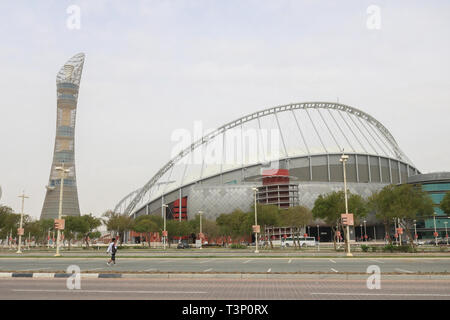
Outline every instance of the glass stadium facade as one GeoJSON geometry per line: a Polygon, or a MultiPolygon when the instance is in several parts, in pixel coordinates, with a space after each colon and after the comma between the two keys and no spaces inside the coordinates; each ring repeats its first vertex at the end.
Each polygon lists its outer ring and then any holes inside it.
{"type": "Polygon", "coordinates": [[[80,212],[78,198],[75,167],[74,138],[75,130],[76,112],[80,81],[84,63],[85,55],[81,53],[69,59],[58,72],[56,81],[57,87],[57,107],[56,134],[53,160],[48,184],[46,187],[46,194],[41,214],[41,219],[53,219],[58,218],[60,190],[60,174],[55,168],[64,165],[65,168],[70,170],[64,180],[62,211],[63,216],[79,216],[80,212]]]}

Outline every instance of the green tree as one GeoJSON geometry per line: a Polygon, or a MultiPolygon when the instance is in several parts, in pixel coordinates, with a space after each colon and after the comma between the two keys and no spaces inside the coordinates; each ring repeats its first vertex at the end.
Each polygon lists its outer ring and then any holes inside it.
{"type": "Polygon", "coordinates": [[[414,220],[422,219],[427,216],[432,216],[434,212],[432,199],[427,192],[423,191],[421,187],[416,187],[409,184],[405,184],[398,186],[394,189],[395,198],[394,199],[394,209],[397,216],[400,220],[399,226],[404,228],[408,236],[411,246],[414,246],[413,236],[411,231],[413,228],[414,220]]]}
{"type": "Polygon", "coordinates": [[[12,231],[12,235],[14,238],[17,234],[17,231],[18,225],[20,221],[20,216],[19,214],[15,214],[13,210],[9,207],[5,206],[0,206],[0,238],[5,239],[12,231]]]}
{"type": "Polygon", "coordinates": [[[228,214],[222,214],[217,217],[216,222],[219,228],[219,233],[224,236],[230,236],[231,238],[235,238],[250,234],[252,222],[251,224],[249,217],[249,214],[238,209],[228,214]]]}
{"type": "MultiPolygon", "coordinates": [[[[208,219],[203,216],[202,217],[202,232],[209,238],[207,239],[212,239],[218,237],[220,234],[220,229],[216,222],[216,221],[208,219]]],[[[200,232],[200,216],[198,213],[193,219],[189,220],[190,228],[196,235],[200,232]]]]}
{"type": "Polygon", "coordinates": [[[282,226],[291,227],[293,231],[293,235],[294,245],[300,247],[298,238],[299,238],[301,230],[313,221],[313,216],[311,210],[303,206],[293,206],[295,207],[290,207],[286,210],[280,210],[280,221],[282,226]]]}
{"type": "Polygon", "coordinates": [[[88,232],[90,227],[88,222],[81,216],[66,216],[65,218],[64,216],[65,223],[64,236],[65,240],[68,240],[69,247],[69,251],[71,248],[71,243],[73,239],[78,239],[88,232]]]}
{"type": "MultiPolygon", "coordinates": [[[[143,216],[139,216],[134,222],[133,225],[133,229],[135,232],[144,233],[147,235],[147,239],[150,239],[150,233],[159,231],[158,225],[153,220],[150,215],[141,215],[143,216]]],[[[148,241],[148,245],[150,248],[150,241],[148,241]]]]}
{"type": "Polygon", "coordinates": [[[440,204],[440,207],[443,212],[448,215],[450,215],[450,191],[448,191],[445,195],[440,204]]]}
{"type": "MultiPolygon", "coordinates": [[[[386,235],[390,235],[389,234],[390,227],[394,218],[396,214],[394,206],[394,201],[395,195],[394,193],[395,185],[389,185],[374,193],[369,197],[368,201],[368,205],[370,210],[375,212],[376,218],[382,221],[386,231],[386,235]]],[[[389,243],[392,244],[392,240],[390,236],[389,237],[389,243]]]]}
{"type": "Polygon", "coordinates": [[[98,227],[102,225],[102,220],[99,218],[95,217],[91,214],[87,215],[85,215],[81,216],[81,219],[86,222],[87,227],[88,228],[83,230],[82,235],[86,244],[87,249],[89,246],[89,240],[87,239],[94,238],[95,236],[99,237],[97,232],[95,231],[98,227]]]}
{"type": "MultiPolygon", "coordinates": [[[[336,238],[335,236],[336,232],[342,228],[341,219],[341,214],[345,212],[345,196],[344,191],[336,191],[323,195],[319,195],[314,204],[312,211],[313,217],[321,219],[331,226],[333,234],[333,239],[335,250],[336,248],[336,238]]],[[[348,193],[348,207],[349,213],[353,213],[355,220],[359,219],[367,215],[368,207],[367,202],[360,196],[355,194],[348,193]]]]}
{"type": "Polygon", "coordinates": [[[115,212],[111,210],[107,210],[103,215],[103,222],[106,226],[108,231],[113,231],[115,235],[118,235],[123,242],[125,232],[131,230],[133,225],[133,220],[129,217],[115,212]]]}
{"type": "Polygon", "coordinates": [[[41,219],[40,221],[39,219],[40,232],[43,236],[44,241],[44,245],[48,243],[48,235],[49,231],[54,231],[54,220],[52,219],[41,219]]]}
{"type": "Polygon", "coordinates": [[[433,205],[431,197],[419,187],[407,184],[397,186],[391,185],[385,187],[378,192],[373,194],[369,199],[370,207],[376,212],[376,216],[384,221],[386,230],[389,230],[391,221],[395,218],[399,218],[399,227],[404,228],[409,239],[411,246],[414,246],[413,236],[411,232],[414,224],[414,220],[422,219],[433,214],[433,205]]]}

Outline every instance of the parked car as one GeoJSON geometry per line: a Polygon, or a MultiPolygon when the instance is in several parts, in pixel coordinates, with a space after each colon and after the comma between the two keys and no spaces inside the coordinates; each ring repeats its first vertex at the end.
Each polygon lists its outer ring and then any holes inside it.
{"type": "Polygon", "coordinates": [[[179,242],[177,246],[177,249],[186,249],[190,248],[189,244],[185,242],[179,242]]]}

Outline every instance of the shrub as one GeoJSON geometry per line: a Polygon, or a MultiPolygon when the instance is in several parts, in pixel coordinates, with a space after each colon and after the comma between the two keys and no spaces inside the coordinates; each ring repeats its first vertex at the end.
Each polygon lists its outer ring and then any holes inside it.
{"type": "Polygon", "coordinates": [[[369,248],[369,246],[365,245],[361,245],[361,250],[364,252],[368,252],[369,248]]]}
{"type": "Polygon", "coordinates": [[[371,246],[370,248],[372,252],[376,252],[378,249],[379,248],[375,246],[371,246]]]}
{"type": "Polygon", "coordinates": [[[247,246],[240,244],[231,244],[230,248],[233,249],[246,249],[247,247],[247,246]]]}
{"type": "Polygon", "coordinates": [[[382,252],[394,252],[395,248],[396,247],[392,244],[388,244],[384,246],[382,250],[384,251],[382,252]]]}

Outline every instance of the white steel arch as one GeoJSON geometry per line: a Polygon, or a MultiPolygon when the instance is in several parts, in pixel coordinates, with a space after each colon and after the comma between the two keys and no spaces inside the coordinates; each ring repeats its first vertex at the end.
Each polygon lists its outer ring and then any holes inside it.
{"type": "Polygon", "coordinates": [[[337,127],[339,132],[344,136],[345,140],[349,141],[330,110],[336,110],[348,115],[349,121],[346,120],[340,112],[340,116],[348,128],[367,154],[376,154],[377,150],[371,142],[376,142],[377,147],[384,151],[382,144],[391,152],[395,159],[414,165],[402,151],[392,135],[387,128],[383,126],[380,122],[368,114],[356,108],[344,104],[325,102],[306,102],[302,103],[294,103],[268,108],[242,117],[236,120],[230,122],[205,135],[180,152],[160,169],[143,187],[131,193],[120,202],[116,207],[117,209],[126,202],[128,204],[123,214],[131,214],[137,205],[143,198],[146,193],[172,168],[185,157],[201,146],[206,144],[218,136],[233,128],[240,127],[244,124],[254,120],[259,122],[261,119],[270,115],[274,115],[278,126],[283,144],[284,153],[288,156],[280,125],[278,119],[278,115],[287,111],[291,111],[305,147],[309,154],[311,153],[294,111],[297,110],[305,110],[318,137],[325,150],[325,153],[329,153],[321,139],[321,134],[307,111],[309,109],[317,109],[326,129],[332,137],[334,141],[338,144],[329,125],[320,112],[320,109],[325,109],[329,112],[337,127]],[[358,131],[351,129],[351,123],[358,129],[358,131]],[[374,127],[364,125],[364,121],[372,125],[374,127]],[[369,147],[376,152],[365,150],[369,147]],[[364,146],[364,137],[368,145],[364,146]],[[376,140],[376,136],[381,142],[381,144],[376,140]],[[358,132],[362,135],[358,138],[358,132]],[[384,141],[379,137],[384,137],[384,141]],[[360,126],[357,125],[359,120],[360,126]],[[352,116],[357,120],[355,121],[352,116]]]}

